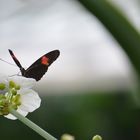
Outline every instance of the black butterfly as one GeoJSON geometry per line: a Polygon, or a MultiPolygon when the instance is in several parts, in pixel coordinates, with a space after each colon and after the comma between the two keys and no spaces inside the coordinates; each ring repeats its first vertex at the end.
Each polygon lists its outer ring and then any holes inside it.
{"type": "Polygon", "coordinates": [[[9,52],[11,56],[16,64],[20,69],[22,76],[29,78],[32,78],[36,80],[37,81],[39,81],[47,71],[49,66],[57,59],[60,54],[59,50],[54,50],[44,55],[34,62],[30,67],[25,70],[22,66],[18,60],[15,56],[13,52],[10,49],[9,52]]]}

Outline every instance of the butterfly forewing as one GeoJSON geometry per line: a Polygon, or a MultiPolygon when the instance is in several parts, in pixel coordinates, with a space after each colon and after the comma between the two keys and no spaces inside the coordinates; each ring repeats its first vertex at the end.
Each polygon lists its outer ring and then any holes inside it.
{"type": "MultiPolygon", "coordinates": [[[[48,62],[48,66],[49,66],[57,59],[60,54],[59,50],[55,50],[53,51],[52,51],[42,56],[37,60],[30,66],[29,67],[27,70],[29,70],[37,65],[38,65],[42,64],[42,58],[46,57],[45,58],[49,60],[47,60],[48,62]]],[[[45,65],[45,64],[44,63],[44,65],[45,65]]]]}
{"type": "Polygon", "coordinates": [[[41,79],[43,75],[47,72],[49,66],[57,59],[60,54],[59,50],[56,50],[52,51],[46,54],[41,57],[30,66],[26,71],[24,76],[29,78],[33,78],[37,80],[37,81],[41,79]]]}
{"type": "Polygon", "coordinates": [[[22,67],[20,63],[12,51],[9,49],[9,52],[14,61],[17,65],[19,68],[23,68],[22,67]]]}

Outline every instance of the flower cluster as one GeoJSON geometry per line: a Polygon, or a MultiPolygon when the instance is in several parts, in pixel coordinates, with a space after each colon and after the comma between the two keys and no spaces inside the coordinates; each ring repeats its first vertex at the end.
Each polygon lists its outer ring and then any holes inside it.
{"type": "Polygon", "coordinates": [[[0,115],[4,115],[6,117],[10,119],[16,119],[16,117],[9,113],[11,109],[17,110],[17,112],[18,112],[24,116],[25,116],[30,112],[32,112],[40,106],[41,100],[37,93],[33,90],[31,89],[35,83],[35,80],[33,79],[23,77],[19,76],[15,76],[11,77],[3,76],[0,75],[0,115]]]}

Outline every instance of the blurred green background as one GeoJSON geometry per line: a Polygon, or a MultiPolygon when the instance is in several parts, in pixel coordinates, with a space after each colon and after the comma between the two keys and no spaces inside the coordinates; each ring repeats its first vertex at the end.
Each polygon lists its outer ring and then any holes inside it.
{"type": "MultiPolygon", "coordinates": [[[[42,97],[42,104],[40,108],[36,111],[28,115],[29,120],[30,119],[57,138],[58,138],[64,133],[69,133],[73,135],[78,139],[91,139],[93,135],[99,134],[105,139],[111,139],[115,140],[120,139],[125,139],[129,140],[134,139],[140,139],[139,135],[140,123],[139,119],[140,113],[140,109],[135,107],[132,101],[130,95],[129,97],[127,92],[105,93],[94,93],[90,92],[82,95],[55,96],[46,96],[42,97]]],[[[2,117],[0,119],[1,124],[0,127],[2,132],[1,137],[7,140],[10,139],[20,139],[22,140],[27,139],[31,139],[44,140],[40,136],[31,130],[19,121],[12,121],[2,117]]]]}
{"type": "MultiPolygon", "coordinates": [[[[40,1],[36,0],[29,0],[23,1],[19,0],[5,1],[1,0],[0,27],[1,57],[11,62],[11,58],[8,54],[7,49],[11,48],[24,63],[30,64],[35,60],[32,60],[48,50],[59,49],[61,53],[60,57],[49,71],[36,86],[35,88],[41,97],[42,103],[39,109],[27,116],[30,119],[58,139],[62,134],[67,133],[74,135],[77,140],[90,140],[94,135],[98,134],[102,136],[104,140],[140,140],[140,118],[139,95],[140,55],[140,38],[139,31],[140,27],[139,8],[140,4],[139,0],[126,0],[122,1],[106,0],[57,0],[44,0],[40,1]]],[[[43,140],[40,136],[31,130],[19,121],[12,121],[0,116],[0,121],[1,139],[8,140],[22,140],[26,139],[43,140]]],[[[1,72],[10,74],[17,73],[17,69],[7,67],[7,64],[1,63],[1,72]]]]}

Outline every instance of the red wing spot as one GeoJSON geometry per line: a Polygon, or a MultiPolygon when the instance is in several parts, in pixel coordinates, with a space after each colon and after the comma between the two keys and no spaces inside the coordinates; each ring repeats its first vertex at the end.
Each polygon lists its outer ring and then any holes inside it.
{"type": "Polygon", "coordinates": [[[43,56],[41,60],[41,64],[45,65],[49,65],[49,61],[48,63],[49,59],[45,56],[43,56]]]}

